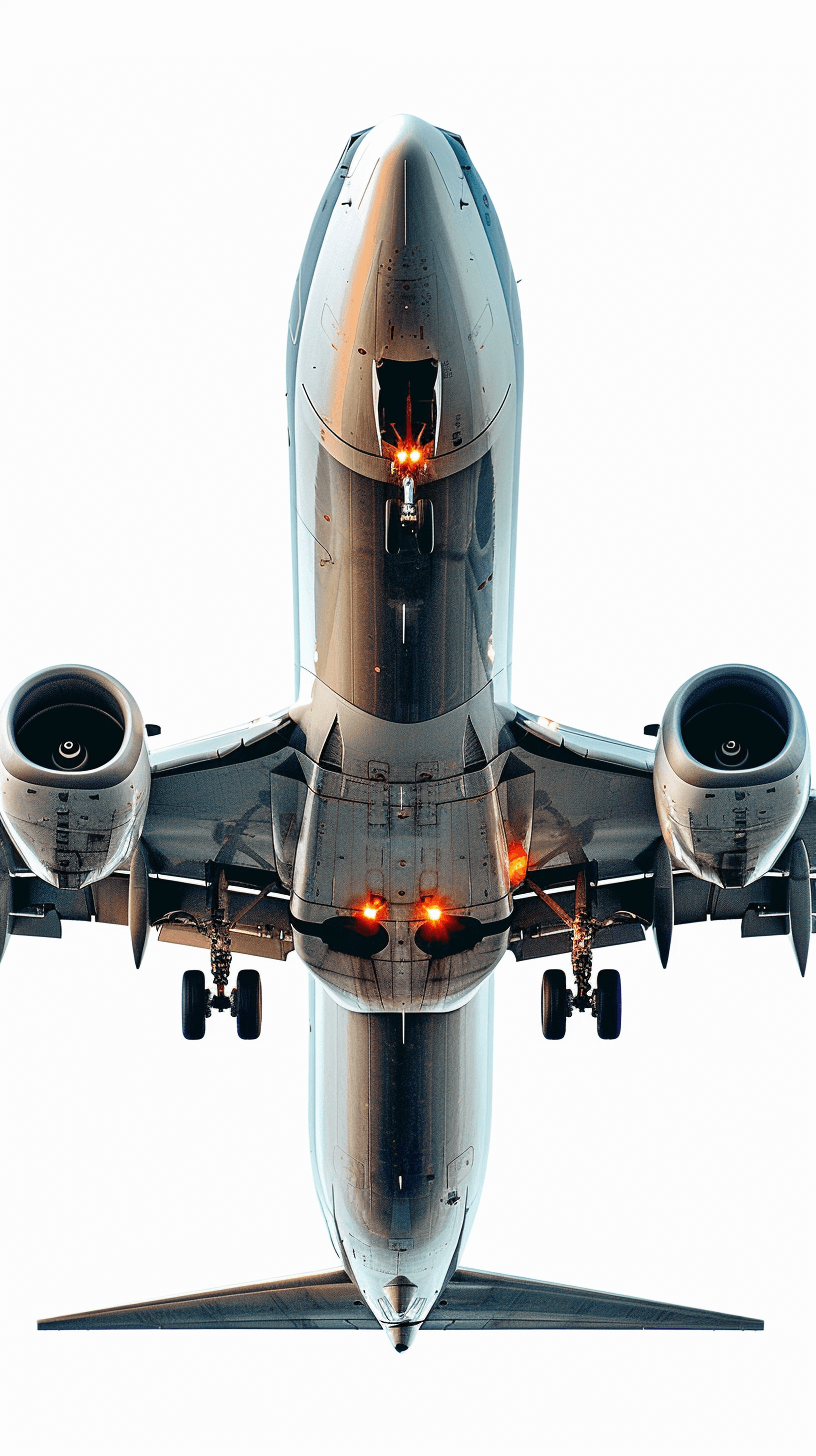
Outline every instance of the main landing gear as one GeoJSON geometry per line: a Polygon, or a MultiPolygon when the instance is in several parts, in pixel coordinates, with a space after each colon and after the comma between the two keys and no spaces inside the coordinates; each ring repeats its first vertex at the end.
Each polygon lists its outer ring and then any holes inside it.
{"type": "Polygon", "coordinates": [[[544,972],[542,983],[542,1030],[546,1039],[561,1039],[565,1036],[567,1020],[576,1005],[580,1011],[590,1009],[597,1022],[598,1035],[602,1039],[618,1039],[621,1027],[621,983],[619,971],[605,968],[598,973],[596,990],[590,993],[587,1004],[582,1004],[578,997],[567,991],[565,971],[557,968],[551,968],[544,972]]]}
{"type": "Polygon", "coordinates": [[[213,1006],[220,1012],[227,1009],[236,1020],[238,1036],[242,1039],[256,1039],[260,1036],[262,1015],[262,997],[260,975],[256,969],[244,969],[237,974],[235,988],[227,995],[219,987],[215,995],[206,989],[204,972],[199,970],[187,970],[182,977],[182,1028],[184,1037],[189,1040],[202,1039],[205,1033],[207,1018],[211,1017],[213,1006]]]}
{"type": "Polygon", "coordinates": [[[235,924],[266,896],[269,887],[242,909],[240,915],[230,920],[228,890],[224,872],[220,871],[210,890],[210,914],[206,921],[186,912],[175,912],[166,918],[170,922],[193,926],[202,936],[210,939],[211,972],[215,985],[215,992],[207,990],[204,971],[188,969],[182,977],[182,1031],[186,1040],[202,1040],[213,1010],[228,1011],[236,1021],[238,1036],[244,1040],[254,1040],[260,1036],[262,1016],[262,999],[260,975],[256,969],[244,969],[237,974],[235,987],[228,993],[232,957],[230,932],[235,924]]]}
{"type": "Polygon", "coordinates": [[[541,889],[531,879],[527,882],[541,900],[568,926],[572,933],[572,967],[575,980],[575,991],[567,991],[565,971],[552,967],[543,974],[541,1008],[542,1028],[545,1038],[553,1041],[565,1037],[567,1019],[577,1010],[581,1013],[589,1010],[596,1020],[598,1036],[605,1040],[618,1039],[621,1027],[621,980],[617,970],[605,969],[598,972],[596,987],[592,990],[592,942],[598,930],[632,917],[630,912],[620,912],[604,921],[594,920],[589,911],[591,888],[588,871],[581,866],[576,873],[574,914],[570,916],[557,901],[541,889]]]}

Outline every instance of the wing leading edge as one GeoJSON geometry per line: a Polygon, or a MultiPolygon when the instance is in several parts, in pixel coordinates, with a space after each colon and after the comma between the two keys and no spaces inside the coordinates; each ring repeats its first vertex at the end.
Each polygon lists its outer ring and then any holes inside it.
{"type": "MultiPolygon", "coordinates": [[[[763,1330],[763,1321],[724,1313],[461,1268],[455,1272],[421,1328],[437,1331],[571,1329],[763,1330]]],[[[288,1279],[40,1320],[38,1330],[189,1329],[378,1329],[378,1324],[356,1286],[343,1269],[288,1279]]]]}

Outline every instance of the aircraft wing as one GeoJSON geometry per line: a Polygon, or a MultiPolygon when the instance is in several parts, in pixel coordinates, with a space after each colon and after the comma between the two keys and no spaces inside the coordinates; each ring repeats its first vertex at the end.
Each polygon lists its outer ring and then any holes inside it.
{"type": "MultiPolygon", "coordinates": [[[[240,955],[283,960],[293,949],[288,890],[307,789],[299,755],[303,733],[287,713],[152,754],[150,803],[141,841],[149,919],[162,941],[207,948],[196,923],[207,919],[219,870],[225,870],[234,951],[240,955]]],[[[597,950],[642,940],[655,917],[655,862],[663,846],[652,787],[653,751],[555,725],[519,712],[511,726],[514,746],[504,752],[503,791],[533,806],[528,879],[571,914],[575,865],[589,866],[595,920],[608,922],[593,939],[597,950]]],[[[130,873],[124,868],[82,890],[58,889],[30,873],[6,837],[1,843],[14,876],[7,885],[10,934],[57,939],[64,919],[129,925],[130,873]]],[[[745,888],[723,890],[684,871],[673,871],[674,926],[712,920],[740,920],[742,937],[789,935],[787,859],[784,854],[772,872],[745,888]]],[[[518,961],[569,953],[572,938],[563,920],[527,886],[515,892],[509,947],[518,961]]],[[[804,841],[811,865],[816,864],[816,798],[812,798],[795,834],[804,841]]]]}
{"type": "Polygon", "coordinates": [[[652,779],[654,751],[570,729],[519,711],[511,729],[516,742],[511,754],[515,770],[534,774],[532,837],[529,852],[529,866],[539,871],[595,860],[603,879],[633,875],[650,871],[656,843],[661,839],[652,779]]]}
{"type": "MultiPolygon", "coordinates": [[[[219,869],[224,869],[229,885],[227,913],[232,920],[251,905],[251,922],[239,919],[232,930],[236,953],[283,960],[292,949],[287,890],[307,786],[291,741],[298,742],[298,729],[287,713],[154,753],[151,757],[150,805],[141,839],[149,921],[158,928],[159,940],[209,948],[195,924],[208,916],[219,869]]],[[[64,919],[129,925],[130,872],[126,867],[81,890],[56,888],[30,873],[11,842],[5,836],[2,845],[12,873],[9,927],[11,934],[58,939],[64,919]]]]}
{"type": "MultiPolygon", "coordinates": [[[[762,1330],[762,1320],[460,1268],[452,1276],[422,1327],[429,1330],[583,1329],[762,1330]]],[[[343,1270],[270,1282],[41,1320],[39,1330],[186,1329],[378,1329],[378,1324],[354,1283],[343,1270]]]]}
{"type": "MultiPolygon", "coordinates": [[[[642,940],[655,918],[655,867],[658,855],[664,853],[652,782],[654,754],[652,749],[640,748],[560,726],[519,711],[512,729],[517,743],[510,755],[514,765],[510,786],[519,795],[525,777],[530,778],[533,809],[528,878],[571,914],[573,904],[574,866],[587,865],[593,887],[593,913],[596,920],[610,922],[594,937],[594,948],[601,949],[642,940]]],[[[674,926],[712,920],[740,920],[742,937],[789,935],[788,903],[788,847],[772,871],[745,888],[724,890],[685,871],[673,870],[674,926]]],[[[560,916],[527,888],[515,894],[510,949],[518,960],[570,953],[571,935],[560,916]]],[[[811,866],[816,867],[816,797],[812,796],[794,835],[805,843],[811,866]]]]}

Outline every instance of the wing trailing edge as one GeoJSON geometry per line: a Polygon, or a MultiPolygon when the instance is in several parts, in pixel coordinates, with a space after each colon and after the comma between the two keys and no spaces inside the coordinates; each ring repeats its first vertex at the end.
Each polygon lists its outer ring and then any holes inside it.
{"type": "Polygon", "coordinates": [[[762,1330],[764,1321],[702,1309],[467,1269],[458,1269],[452,1277],[423,1328],[452,1330],[545,1329],[587,1329],[762,1330]]]}
{"type": "Polygon", "coordinates": [[[379,1325],[350,1277],[342,1270],[303,1275],[281,1280],[120,1306],[38,1321],[38,1330],[187,1329],[193,1328],[226,1329],[230,1328],[287,1329],[378,1329],[379,1325]]]}

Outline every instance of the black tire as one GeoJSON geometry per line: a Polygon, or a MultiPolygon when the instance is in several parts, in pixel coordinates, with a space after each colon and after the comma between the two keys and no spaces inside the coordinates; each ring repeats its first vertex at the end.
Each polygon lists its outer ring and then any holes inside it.
{"type": "Polygon", "coordinates": [[[399,553],[403,540],[403,531],[400,519],[400,510],[401,502],[394,498],[386,500],[385,531],[385,548],[387,553],[394,555],[399,553]]]}
{"type": "Polygon", "coordinates": [[[541,1015],[543,1036],[549,1040],[563,1039],[565,1035],[567,1014],[567,992],[565,971],[552,967],[544,972],[542,982],[541,1015]]]}
{"type": "Polygon", "coordinates": [[[205,975],[201,970],[189,970],[184,973],[182,981],[182,1029],[185,1039],[192,1040],[202,1039],[205,1033],[207,1005],[205,975]]]}
{"type": "Polygon", "coordinates": [[[419,553],[423,555],[430,555],[434,548],[434,524],[433,505],[430,500],[422,499],[417,502],[417,521],[416,536],[419,553]]]}
{"type": "Polygon", "coordinates": [[[236,979],[237,995],[237,1029],[239,1038],[246,1040],[256,1039],[260,1036],[262,1016],[262,1003],[261,982],[259,972],[253,969],[246,969],[239,972],[236,979]]]}
{"type": "Polygon", "coordinates": [[[621,1028],[621,983],[620,974],[615,970],[604,969],[597,974],[597,1030],[599,1038],[607,1040],[619,1038],[621,1028]]]}

